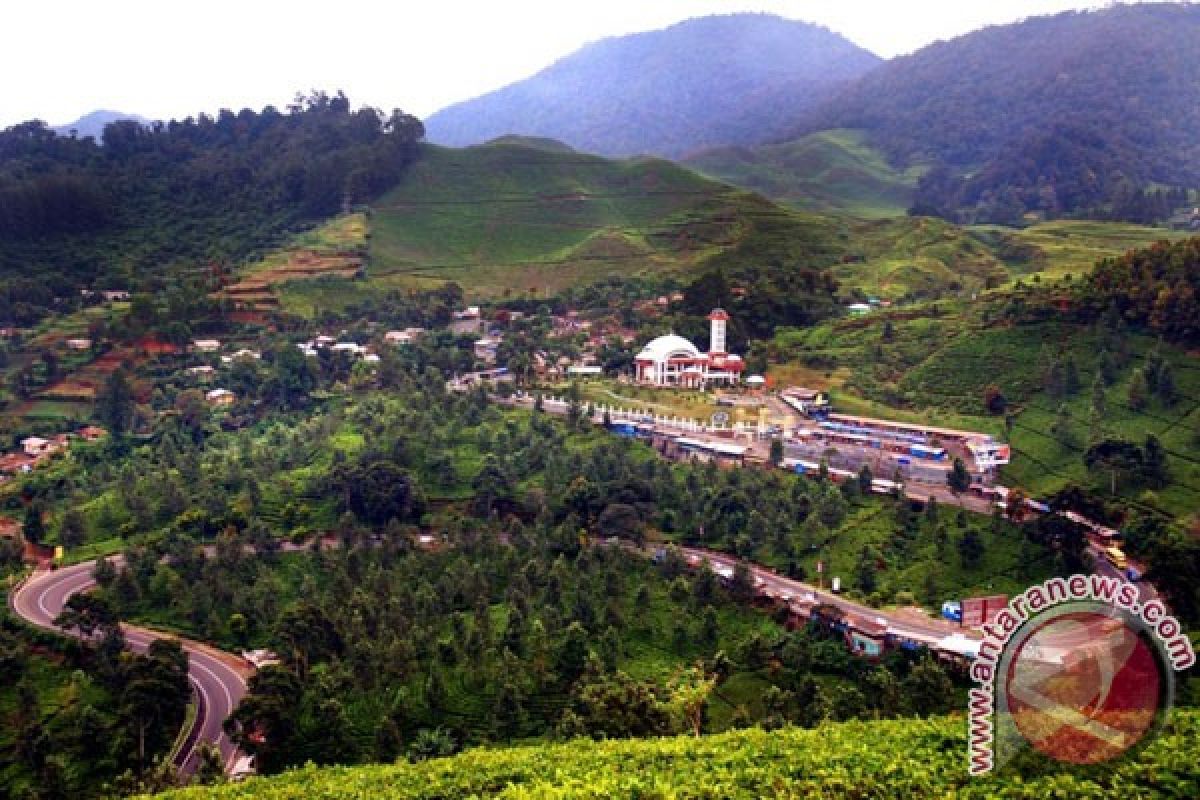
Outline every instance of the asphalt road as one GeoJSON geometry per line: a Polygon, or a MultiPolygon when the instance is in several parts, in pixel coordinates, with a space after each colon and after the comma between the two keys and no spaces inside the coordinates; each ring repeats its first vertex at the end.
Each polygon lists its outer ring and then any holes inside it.
{"type": "MultiPolygon", "coordinates": [[[[960,633],[971,639],[980,639],[981,635],[976,631],[934,619],[924,622],[910,613],[898,614],[855,603],[841,596],[806,583],[785,577],[765,568],[747,562],[760,593],[778,599],[785,595],[797,600],[808,600],[831,605],[853,614],[886,624],[889,633],[902,638],[927,644],[932,644],[954,633],[960,633]]],[[[731,569],[738,563],[738,559],[726,554],[699,548],[681,547],[681,551],[685,556],[701,560],[706,559],[715,567],[725,567],[731,569]]]]}
{"type": "MultiPolygon", "coordinates": [[[[223,757],[228,773],[241,755],[221,726],[246,693],[245,668],[241,671],[234,667],[241,659],[189,640],[178,639],[188,656],[188,672],[197,705],[196,721],[176,759],[176,765],[181,775],[190,776],[198,767],[199,747],[202,742],[215,742],[223,757]]],[[[71,595],[92,588],[95,584],[91,574],[96,562],[88,562],[51,571],[38,570],[10,596],[10,606],[16,614],[35,626],[63,633],[53,622],[71,595]]],[[[130,649],[144,653],[155,639],[168,637],[136,626],[122,625],[130,649]]],[[[120,564],[119,556],[113,563],[120,564]]]]}

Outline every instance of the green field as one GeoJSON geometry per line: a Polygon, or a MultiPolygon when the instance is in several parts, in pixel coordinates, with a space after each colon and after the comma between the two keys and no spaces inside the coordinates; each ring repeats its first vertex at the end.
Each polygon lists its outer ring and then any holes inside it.
{"type": "Polygon", "coordinates": [[[1142,248],[1160,240],[1173,240],[1187,237],[1185,232],[1121,222],[1081,220],[1059,220],[1036,224],[1024,229],[1013,229],[996,226],[973,226],[967,229],[986,238],[998,234],[1033,249],[1032,259],[1022,262],[1009,262],[1015,276],[1026,279],[1051,280],[1067,275],[1078,277],[1089,273],[1098,260],[1123,254],[1128,250],[1142,248]]]}
{"type": "Polygon", "coordinates": [[[749,147],[726,147],[707,151],[685,161],[688,166],[717,179],[758,192],[777,201],[808,210],[839,213],[865,218],[903,217],[911,201],[917,180],[924,168],[914,167],[900,170],[887,163],[882,154],[868,145],[862,132],[851,130],[831,130],[812,134],[790,142],[749,147]]]}
{"type": "Polygon", "coordinates": [[[241,784],[183,790],[165,795],[168,800],[215,799],[298,800],[346,798],[385,800],[451,798],[671,798],[871,798],[875,797],[982,798],[1110,797],[1125,793],[1140,797],[1195,797],[1200,790],[1200,769],[1190,751],[1200,731],[1200,716],[1193,710],[1176,710],[1161,735],[1134,757],[1089,769],[1027,768],[972,779],[966,772],[966,721],[960,716],[923,720],[859,721],[769,732],[754,728],[713,736],[594,742],[586,740],[543,746],[472,750],[452,758],[360,768],[303,769],[272,778],[255,778],[241,784]]]}
{"type": "Polygon", "coordinates": [[[902,217],[893,219],[848,224],[850,254],[857,260],[837,266],[834,273],[842,284],[882,298],[896,299],[908,296],[936,296],[946,293],[974,292],[1007,281],[1009,274],[993,250],[965,229],[940,219],[923,217],[902,217]]]}
{"type": "Polygon", "coordinates": [[[370,281],[379,286],[422,286],[434,281],[457,280],[471,295],[547,294],[612,275],[626,276],[688,271],[712,256],[747,242],[769,225],[772,237],[782,230],[791,240],[829,236],[830,222],[783,209],[762,198],[707,179],[667,161],[648,159],[618,161],[505,141],[458,151],[430,146],[397,188],[383,196],[372,208],[370,281]]]}

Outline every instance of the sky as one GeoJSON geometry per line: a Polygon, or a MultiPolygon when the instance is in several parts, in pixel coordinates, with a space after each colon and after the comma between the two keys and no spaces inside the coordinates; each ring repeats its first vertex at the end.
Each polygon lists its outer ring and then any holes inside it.
{"type": "Polygon", "coordinates": [[[0,81],[3,87],[0,127],[35,118],[62,125],[101,107],[163,120],[244,107],[285,106],[299,90],[344,90],[354,104],[402,110],[423,117],[438,109],[527,77],[592,40],[664,27],[687,18],[738,11],[761,11],[823,25],[881,56],[891,57],[986,26],[1069,9],[1105,5],[1097,0],[661,0],[409,0],[289,0],[107,0],[5,3],[0,9],[0,81]]]}

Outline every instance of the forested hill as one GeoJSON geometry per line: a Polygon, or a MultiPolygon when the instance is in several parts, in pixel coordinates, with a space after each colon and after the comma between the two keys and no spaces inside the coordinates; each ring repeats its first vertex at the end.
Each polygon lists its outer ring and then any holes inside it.
{"type": "Polygon", "coordinates": [[[706,146],[762,142],[781,135],[794,120],[841,83],[862,74],[880,62],[877,57],[827,29],[766,14],[733,14],[688,20],[663,30],[606,39],[587,46],[530,78],[478,98],[443,109],[426,120],[431,141],[454,146],[477,144],[508,133],[553,137],[581,150],[606,155],[654,154],[675,157],[706,146]]]}
{"type": "Polygon", "coordinates": [[[903,164],[928,160],[948,167],[930,171],[917,193],[922,212],[1006,222],[1028,209],[1055,215],[1070,211],[1103,211],[1134,220],[1157,212],[1132,194],[1153,182],[1168,186],[1200,187],[1200,5],[1140,4],[1035,18],[1011,25],[990,27],[885,63],[803,118],[793,135],[834,128],[866,129],[872,142],[903,164]]]}
{"type": "Polygon", "coordinates": [[[288,230],[336,213],[347,202],[363,202],[393,185],[418,154],[423,128],[419,120],[397,111],[387,116],[372,108],[353,110],[347,97],[319,92],[298,100],[283,113],[269,106],[260,112],[246,110],[143,126],[132,120],[114,122],[104,129],[102,140],[58,136],[41,122],[26,122],[0,132],[0,279],[5,281],[3,325],[22,324],[54,295],[75,294],[81,284],[117,284],[124,288],[154,288],[154,281],[179,277],[173,266],[190,267],[209,262],[234,262],[277,243],[288,230]]]}

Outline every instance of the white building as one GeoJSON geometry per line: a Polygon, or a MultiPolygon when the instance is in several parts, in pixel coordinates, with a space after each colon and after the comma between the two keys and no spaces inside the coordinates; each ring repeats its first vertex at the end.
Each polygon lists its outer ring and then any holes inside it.
{"type": "Polygon", "coordinates": [[[636,378],[638,382],[661,386],[701,387],[711,383],[732,385],[739,382],[745,364],[740,356],[726,352],[726,329],[729,316],[723,309],[717,308],[709,315],[710,327],[710,351],[702,354],[692,342],[674,333],[659,337],[646,344],[635,360],[636,378]]]}
{"type": "Polygon", "coordinates": [[[192,342],[192,349],[196,352],[215,352],[219,350],[221,346],[219,340],[213,339],[197,339],[192,342]]]}

